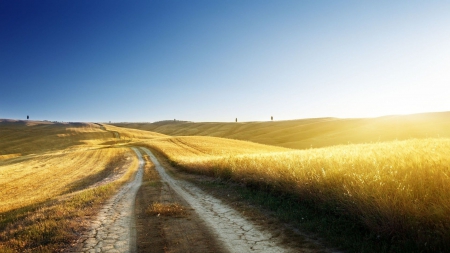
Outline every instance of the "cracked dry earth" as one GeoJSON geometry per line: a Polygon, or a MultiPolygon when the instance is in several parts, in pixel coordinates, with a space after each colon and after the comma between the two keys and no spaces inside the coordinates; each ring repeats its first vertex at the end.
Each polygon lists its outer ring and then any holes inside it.
{"type": "Polygon", "coordinates": [[[113,198],[108,201],[100,212],[96,220],[92,222],[90,231],[82,235],[78,244],[72,252],[269,252],[326,252],[327,250],[319,250],[286,243],[278,234],[248,220],[237,211],[225,204],[220,200],[206,193],[191,183],[170,176],[151,151],[145,148],[132,148],[139,158],[140,166],[135,179],[123,187],[113,198]],[[171,202],[178,202],[190,207],[188,217],[178,218],[149,217],[144,210],[151,200],[171,202]],[[145,182],[140,190],[144,169],[144,161],[141,155],[148,155],[159,175],[158,188],[145,182]],[[144,195],[143,191],[152,192],[156,196],[144,195]],[[136,202],[136,212],[133,210],[136,202]],[[136,235],[136,222],[138,227],[136,235]],[[136,201],[136,193],[139,191],[136,201]]]}

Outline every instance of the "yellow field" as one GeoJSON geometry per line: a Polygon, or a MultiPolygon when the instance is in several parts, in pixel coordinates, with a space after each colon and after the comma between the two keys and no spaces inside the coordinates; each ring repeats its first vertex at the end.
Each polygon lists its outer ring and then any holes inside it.
{"type": "Polygon", "coordinates": [[[258,151],[261,147],[254,144],[245,147],[241,142],[211,137],[179,137],[146,142],[148,146],[164,153],[168,158],[188,171],[226,178],[249,185],[295,195],[301,200],[313,202],[320,206],[326,206],[331,208],[330,212],[351,217],[381,237],[414,240],[420,245],[438,249],[449,243],[450,233],[450,159],[448,155],[450,149],[450,138],[431,138],[368,144],[345,145],[316,149],[289,151],[267,147],[258,151]]]}
{"type": "Polygon", "coordinates": [[[2,140],[0,144],[0,153],[3,157],[0,161],[0,212],[4,212],[45,201],[53,198],[69,191],[84,179],[92,178],[93,176],[102,172],[115,161],[120,158],[125,157],[125,153],[129,151],[125,148],[107,148],[99,144],[113,137],[109,133],[92,124],[56,124],[48,122],[10,122],[0,122],[0,129],[2,133],[2,140]]]}
{"type": "Polygon", "coordinates": [[[337,145],[404,140],[412,138],[430,138],[445,137],[450,138],[450,112],[441,112],[439,113],[430,113],[394,116],[387,116],[376,118],[358,118],[350,119],[328,118],[307,119],[280,121],[232,123],[208,122],[200,123],[176,121],[167,121],[151,123],[122,123],[113,125],[124,127],[152,131],[174,136],[210,136],[244,140],[265,144],[298,149],[316,148],[337,145]]]}
{"type": "Polygon", "coordinates": [[[135,140],[133,141],[152,139],[158,138],[169,137],[169,136],[162,134],[159,133],[140,130],[134,129],[125,129],[111,125],[108,125],[104,124],[105,129],[112,132],[116,132],[120,134],[119,135],[120,139],[127,140],[135,140]]]}
{"type": "MultiPolygon", "coordinates": [[[[58,124],[12,125],[6,122],[0,123],[0,128],[8,142],[0,142],[0,213],[61,195],[69,189],[77,189],[77,185],[106,169],[114,158],[122,156],[128,151],[125,145],[146,146],[161,152],[172,162],[191,172],[201,173],[229,179],[262,189],[291,194],[299,199],[329,208],[331,213],[351,217],[381,238],[411,239],[428,249],[441,249],[450,245],[450,159],[448,155],[450,148],[450,139],[447,135],[450,128],[442,113],[407,116],[402,121],[389,117],[374,119],[347,120],[321,119],[306,120],[300,125],[296,122],[239,123],[232,127],[236,123],[204,123],[204,129],[197,128],[197,132],[250,139],[251,133],[260,140],[279,136],[270,141],[289,146],[285,143],[314,143],[318,146],[328,147],[297,150],[236,140],[205,136],[183,136],[173,137],[152,132],[107,125],[84,124],[75,126],[58,124]],[[348,144],[349,138],[356,142],[374,142],[362,144],[348,144]],[[348,145],[328,146],[340,142],[348,145]],[[282,128],[287,124],[292,124],[290,128],[282,128]],[[214,128],[206,125],[217,124],[214,128]],[[305,137],[309,137],[300,141],[294,141],[305,137]],[[392,140],[400,136],[399,140],[392,140]]],[[[189,123],[176,122],[187,127],[185,131],[178,127],[178,134],[189,130],[189,123]]]]}
{"type": "Polygon", "coordinates": [[[242,154],[256,154],[260,153],[288,151],[289,149],[243,141],[212,137],[187,136],[183,137],[176,137],[160,138],[151,140],[143,141],[141,145],[149,145],[167,156],[170,160],[178,162],[179,161],[188,161],[207,160],[224,157],[230,157],[242,154]]]}
{"type": "Polygon", "coordinates": [[[108,163],[115,157],[124,157],[128,150],[124,148],[109,148],[105,149],[101,149],[82,151],[75,151],[63,154],[49,154],[37,156],[31,156],[24,159],[16,159],[0,165],[0,203],[0,212],[10,211],[10,210],[45,201],[53,198],[69,191],[74,184],[99,173],[107,168],[108,163]]]}
{"type": "Polygon", "coordinates": [[[87,215],[94,215],[92,207],[101,205],[120,185],[129,179],[138,167],[137,158],[129,148],[111,145],[116,139],[112,133],[104,130],[96,124],[83,123],[67,124],[44,122],[31,122],[7,120],[0,120],[0,252],[52,252],[57,251],[75,237],[73,231],[77,231],[83,226],[79,222],[80,217],[87,215]],[[110,180],[101,186],[87,190],[91,186],[111,175],[117,175],[114,182],[110,180]]]}
{"type": "Polygon", "coordinates": [[[4,159],[6,155],[21,156],[31,154],[42,154],[48,151],[52,151],[63,150],[73,148],[89,147],[95,144],[100,144],[102,140],[106,140],[112,138],[111,133],[101,130],[97,125],[86,123],[69,124],[67,123],[33,122],[6,120],[0,120],[0,131],[1,135],[0,150],[0,156],[4,159]]]}

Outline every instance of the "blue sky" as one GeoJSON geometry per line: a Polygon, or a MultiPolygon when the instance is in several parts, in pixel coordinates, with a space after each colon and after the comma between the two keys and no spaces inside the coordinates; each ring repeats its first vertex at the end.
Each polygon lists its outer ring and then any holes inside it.
{"type": "Polygon", "coordinates": [[[404,114],[435,111],[450,111],[450,14],[450,2],[440,1],[260,1],[253,0],[201,1],[58,1],[19,1],[0,1],[0,118],[24,119],[29,114],[31,119],[65,121],[120,121],[149,122],[168,119],[200,121],[249,121],[281,120],[318,117],[372,117],[390,114],[404,114]]]}

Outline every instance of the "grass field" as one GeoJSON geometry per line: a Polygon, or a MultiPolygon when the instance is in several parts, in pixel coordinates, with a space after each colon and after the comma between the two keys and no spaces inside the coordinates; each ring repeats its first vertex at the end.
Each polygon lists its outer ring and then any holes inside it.
{"type": "Polygon", "coordinates": [[[140,145],[146,145],[165,154],[172,162],[188,171],[232,180],[260,190],[292,195],[300,201],[311,203],[317,208],[326,210],[330,215],[340,217],[344,216],[368,230],[372,236],[412,251],[439,252],[450,246],[450,160],[448,154],[450,147],[450,138],[430,138],[363,144],[340,145],[325,148],[301,150],[289,150],[246,142],[210,137],[194,137],[190,136],[150,140],[140,145]]]}
{"type": "Polygon", "coordinates": [[[0,120],[0,248],[0,252],[53,252],[59,250],[76,237],[74,231],[81,229],[83,225],[80,219],[86,215],[93,215],[96,207],[100,206],[123,182],[127,181],[138,166],[137,159],[127,147],[112,147],[109,143],[114,140],[113,135],[94,124],[78,124],[0,120]],[[93,188],[89,188],[107,177],[115,174],[121,175],[116,181],[93,188]]]}
{"type": "Polygon", "coordinates": [[[113,125],[124,127],[151,131],[173,136],[205,136],[222,137],[290,148],[301,149],[324,147],[334,145],[340,145],[403,140],[414,138],[428,138],[445,137],[450,138],[450,112],[432,113],[392,116],[387,116],[376,118],[358,118],[350,119],[328,118],[307,119],[280,121],[224,123],[218,122],[200,122],[166,121],[151,123],[119,123],[113,125]]]}
{"type": "MultiPolygon", "coordinates": [[[[308,205],[333,219],[346,218],[349,227],[357,224],[369,232],[372,241],[381,240],[390,245],[384,252],[402,251],[429,252],[441,252],[450,247],[450,159],[448,155],[450,147],[448,112],[405,116],[401,119],[390,117],[346,120],[320,119],[280,122],[252,123],[202,123],[204,128],[196,123],[156,123],[161,127],[179,124],[176,134],[189,133],[205,135],[220,135],[234,138],[251,139],[252,134],[257,138],[270,140],[279,146],[207,136],[170,136],[153,132],[107,125],[83,124],[78,125],[0,121],[1,137],[0,150],[0,211],[2,228],[14,226],[13,217],[23,217],[26,208],[60,198],[71,191],[82,190],[101,179],[128,158],[135,162],[128,152],[127,145],[145,146],[160,152],[174,164],[190,172],[200,173],[232,181],[263,192],[269,192],[279,196],[290,196],[298,203],[308,205]],[[293,143],[323,148],[289,149],[287,143],[293,143]],[[193,124],[197,129],[195,133],[188,124],[193,124]]],[[[111,188],[96,188],[81,192],[91,197],[79,197],[84,204],[99,199],[99,203],[113,192],[117,185],[111,188]]],[[[13,245],[17,249],[24,240],[12,243],[14,232],[1,236],[9,238],[3,245],[13,245]]]]}
{"type": "Polygon", "coordinates": [[[50,154],[28,157],[23,159],[17,158],[0,166],[0,199],[0,212],[4,212],[36,203],[42,202],[71,191],[83,189],[82,184],[83,180],[87,178],[93,178],[104,170],[114,170],[115,158],[124,157],[128,149],[122,148],[105,148],[95,150],[77,151],[61,154],[50,154]]]}
{"type": "Polygon", "coordinates": [[[2,120],[0,118],[0,130],[2,142],[0,142],[0,161],[11,156],[18,157],[33,154],[42,154],[49,151],[61,151],[73,148],[79,149],[83,147],[88,148],[96,144],[100,144],[102,140],[106,140],[112,137],[110,133],[101,130],[97,125],[86,123],[78,123],[74,124],[45,122],[2,120]]]}

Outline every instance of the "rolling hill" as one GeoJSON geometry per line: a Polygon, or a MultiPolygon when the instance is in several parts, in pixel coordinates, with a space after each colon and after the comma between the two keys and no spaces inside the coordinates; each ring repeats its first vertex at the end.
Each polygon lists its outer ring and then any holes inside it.
{"type": "Polygon", "coordinates": [[[396,140],[404,140],[414,138],[450,137],[450,112],[435,112],[406,115],[396,115],[373,118],[350,118],[346,119],[334,118],[318,118],[281,121],[232,123],[216,122],[206,122],[164,121],[152,123],[117,123],[112,125],[122,127],[151,131],[173,136],[210,136],[244,140],[265,144],[298,149],[315,148],[342,144],[380,142],[396,140]]]}

